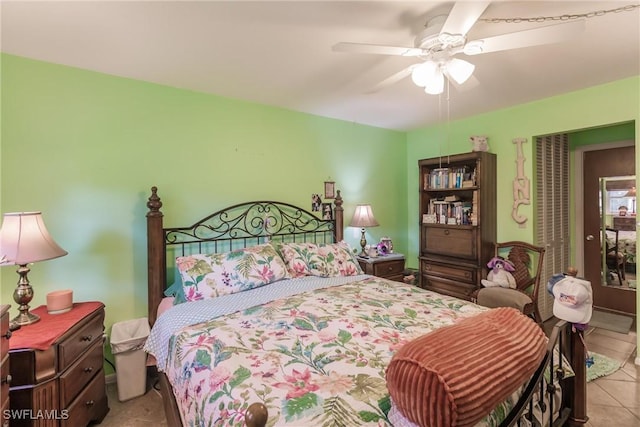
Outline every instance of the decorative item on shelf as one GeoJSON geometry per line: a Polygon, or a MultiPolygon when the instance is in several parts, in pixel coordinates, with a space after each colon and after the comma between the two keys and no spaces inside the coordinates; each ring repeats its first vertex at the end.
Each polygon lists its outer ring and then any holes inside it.
{"type": "Polygon", "coordinates": [[[325,181],[324,184],[324,198],[327,199],[334,199],[335,197],[335,182],[333,181],[325,181]]]}
{"type": "Polygon", "coordinates": [[[637,188],[633,187],[625,194],[625,197],[632,197],[632,210],[631,215],[635,215],[636,213],[636,189],[637,188]]]}
{"type": "Polygon", "coordinates": [[[19,314],[11,321],[20,325],[27,325],[38,321],[40,317],[29,312],[29,303],[33,297],[33,290],[29,282],[27,275],[30,270],[28,264],[60,257],[68,253],[57,244],[50,235],[45,226],[41,212],[18,212],[4,214],[3,224],[0,230],[0,251],[5,258],[1,265],[17,265],[19,278],[18,284],[12,296],[18,305],[19,314]]]}
{"type": "Polygon", "coordinates": [[[628,211],[628,210],[627,206],[623,205],[621,205],[618,209],[618,215],[621,216],[626,216],[628,211]]]}
{"type": "Polygon", "coordinates": [[[377,221],[373,215],[371,205],[357,205],[352,219],[350,225],[350,226],[355,227],[361,227],[361,237],[360,241],[361,249],[361,253],[358,255],[365,258],[369,257],[365,249],[367,243],[365,236],[365,228],[370,227],[374,227],[379,225],[377,221]]]}
{"type": "Polygon", "coordinates": [[[476,135],[478,136],[472,136],[471,135],[470,140],[472,144],[472,151],[475,152],[485,151],[489,151],[488,137],[486,136],[476,135]]]}

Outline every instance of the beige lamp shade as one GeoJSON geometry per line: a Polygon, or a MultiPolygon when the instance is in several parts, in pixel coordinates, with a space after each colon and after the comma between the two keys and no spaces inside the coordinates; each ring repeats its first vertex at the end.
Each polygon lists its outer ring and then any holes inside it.
{"type": "Polygon", "coordinates": [[[44,223],[41,212],[18,212],[14,213],[5,213],[0,233],[0,256],[4,256],[3,265],[23,265],[34,262],[47,260],[67,255],[68,252],[61,248],[53,239],[49,233],[44,223]]]}
{"type": "Polygon", "coordinates": [[[18,284],[13,295],[15,301],[18,305],[19,314],[11,322],[20,325],[26,325],[39,321],[39,316],[29,312],[29,303],[35,295],[27,277],[30,270],[28,264],[60,257],[68,254],[52,238],[46,228],[40,212],[17,212],[5,214],[0,232],[0,265],[18,265],[17,272],[19,276],[18,284]]]}
{"type": "Polygon", "coordinates": [[[355,227],[361,227],[361,228],[378,226],[379,225],[377,221],[373,215],[371,205],[357,205],[355,210],[354,215],[351,221],[350,226],[355,227]]]}
{"type": "Polygon", "coordinates": [[[373,215],[372,209],[370,205],[357,205],[352,219],[349,226],[356,227],[361,227],[361,237],[360,241],[361,249],[359,256],[364,257],[368,257],[368,256],[365,250],[366,245],[365,228],[368,227],[374,227],[379,225],[377,221],[373,215]]]}

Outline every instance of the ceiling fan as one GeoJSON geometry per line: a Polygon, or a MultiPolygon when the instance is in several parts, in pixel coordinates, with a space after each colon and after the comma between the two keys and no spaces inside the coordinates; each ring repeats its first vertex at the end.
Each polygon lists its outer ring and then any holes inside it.
{"type": "Polygon", "coordinates": [[[475,68],[474,64],[454,56],[461,54],[469,56],[525,47],[559,42],[570,38],[583,31],[585,27],[584,19],[567,21],[557,24],[469,41],[466,40],[466,35],[491,2],[487,1],[456,2],[449,14],[436,16],[428,21],[424,29],[416,38],[413,47],[390,46],[360,43],[342,42],[333,46],[334,51],[340,52],[418,57],[423,61],[410,66],[385,79],[377,85],[375,91],[394,83],[410,75],[414,83],[423,88],[427,94],[439,94],[443,92],[445,77],[458,84],[462,84],[470,78],[475,68]]]}

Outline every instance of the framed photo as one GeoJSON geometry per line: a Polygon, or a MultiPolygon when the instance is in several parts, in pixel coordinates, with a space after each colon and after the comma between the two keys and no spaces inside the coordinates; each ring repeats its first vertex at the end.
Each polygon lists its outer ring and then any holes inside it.
{"type": "Polygon", "coordinates": [[[334,199],[335,197],[335,182],[331,181],[325,181],[324,184],[324,195],[325,199],[334,199]]]}
{"type": "Polygon", "coordinates": [[[322,203],[322,219],[325,220],[333,220],[333,212],[332,203],[322,203]]]}
{"type": "Polygon", "coordinates": [[[311,207],[313,212],[321,212],[322,200],[319,194],[312,194],[311,199],[311,207]]]}

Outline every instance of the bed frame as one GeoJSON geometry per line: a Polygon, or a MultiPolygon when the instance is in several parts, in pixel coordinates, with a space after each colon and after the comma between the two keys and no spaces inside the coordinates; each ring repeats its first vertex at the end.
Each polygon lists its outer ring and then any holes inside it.
{"type": "MultiPolygon", "coordinates": [[[[315,214],[304,209],[285,203],[269,201],[257,201],[235,205],[212,214],[187,227],[165,228],[163,224],[162,201],[158,195],[156,187],[152,187],[147,204],[148,284],[148,317],[151,327],[155,322],[157,309],[170,282],[169,273],[175,268],[172,262],[168,264],[168,252],[172,257],[204,251],[219,252],[251,246],[269,241],[332,243],[342,241],[344,225],[341,193],[337,191],[334,201],[334,217],[330,220],[321,219],[322,212],[315,214]]],[[[578,426],[586,423],[586,354],[581,331],[574,328],[568,322],[560,321],[554,327],[550,337],[548,350],[543,362],[530,381],[523,396],[501,426],[519,425],[522,414],[533,407],[534,392],[553,393],[553,386],[543,386],[543,377],[546,367],[560,365],[553,375],[562,381],[563,397],[558,419],[549,425],[558,426],[565,425],[578,426]],[[570,362],[576,377],[563,378],[562,359],[557,360],[552,349],[557,345],[570,362]]],[[[158,371],[159,384],[167,420],[169,426],[182,426],[181,420],[171,387],[165,374],[158,371]]],[[[247,427],[263,427],[267,419],[267,409],[260,404],[253,404],[247,410],[246,421],[247,427]]],[[[549,408],[552,413],[558,408],[549,408]]]]}

